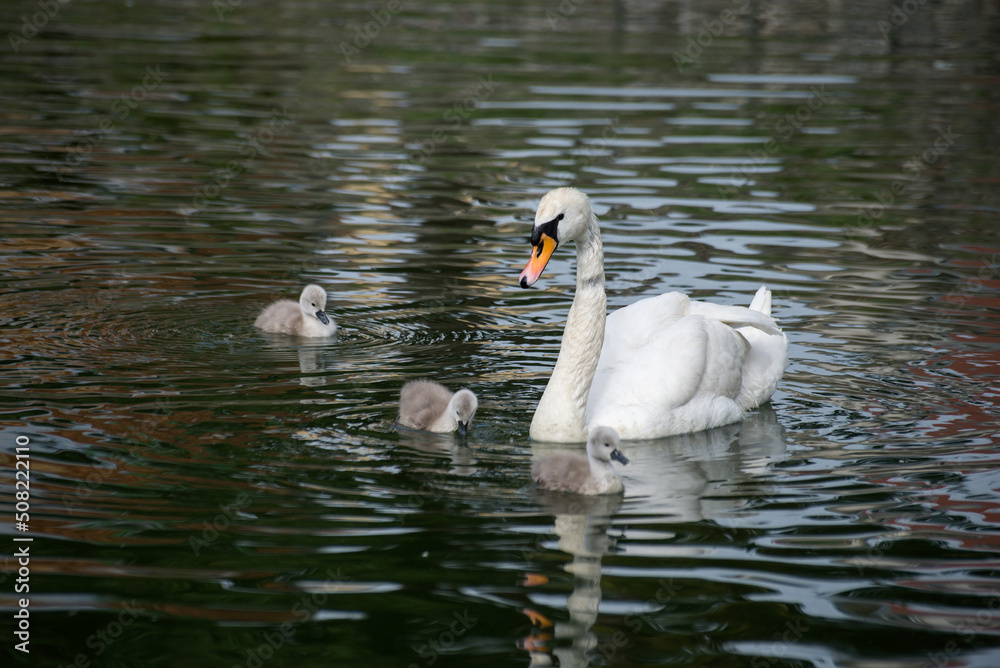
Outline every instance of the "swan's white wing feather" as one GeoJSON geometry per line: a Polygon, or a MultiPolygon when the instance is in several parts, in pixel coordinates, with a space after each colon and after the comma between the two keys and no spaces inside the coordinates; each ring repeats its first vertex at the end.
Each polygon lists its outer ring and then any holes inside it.
{"type": "Polygon", "coordinates": [[[653,297],[646,298],[619,309],[607,316],[605,332],[605,346],[601,356],[607,348],[607,340],[611,339],[619,346],[638,346],[645,345],[651,336],[655,336],[686,316],[690,314],[690,301],[686,295],[676,292],[672,292],[653,297]]]}
{"type": "Polygon", "coordinates": [[[688,402],[698,390],[704,374],[708,336],[703,318],[683,318],[657,330],[642,328],[610,328],[606,333],[600,359],[588,399],[588,421],[596,425],[613,423],[600,422],[600,417],[611,411],[620,412],[632,407],[634,414],[642,414],[679,407],[688,402]],[[664,364],[677,363],[669,378],[665,378],[664,364]],[[683,356],[675,356],[675,351],[684,351],[683,356]]]}
{"type": "MultiPolygon", "coordinates": [[[[604,343],[587,406],[587,424],[614,426],[625,439],[648,438],[703,429],[738,421],[745,410],[768,400],[784,368],[786,343],[784,335],[770,316],[756,310],[694,302],[681,293],[669,293],[637,302],[608,316],[604,343]]],[[[765,308],[770,296],[758,294],[753,304],[765,308]]]]}
{"type": "Polygon", "coordinates": [[[706,302],[691,301],[690,306],[691,313],[702,315],[707,318],[719,321],[733,327],[755,327],[768,334],[780,335],[781,331],[772,317],[761,312],[744,307],[719,305],[706,302]]]}

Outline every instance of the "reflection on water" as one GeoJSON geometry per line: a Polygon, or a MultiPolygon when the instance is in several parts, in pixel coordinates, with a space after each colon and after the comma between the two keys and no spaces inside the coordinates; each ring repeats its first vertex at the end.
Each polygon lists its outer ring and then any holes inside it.
{"type": "MultiPolygon", "coordinates": [[[[996,666],[1000,485],[996,472],[1000,267],[997,234],[997,12],[988,5],[684,2],[402,4],[398,13],[367,3],[114,3],[67,4],[2,59],[0,70],[0,260],[3,264],[0,461],[13,472],[17,435],[31,442],[30,530],[4,532],[30,538],[31,656],[4,645],[15,665],[455,665],[996,666]],[[547,189],[571,183],[589,193],[602,224],[610,309],[675,288],[719,303],[744,303],[765,282],[789,340],[791,365],[772,402],[737,426],[628,446],[625,498],[582,500],[534,493],[527,471],[545,446],[529,442],[528,422],[555,360],[574,281],[572,261],[553,260],[543,290],[518,289],[535,203],[547,189]],[[469,439],[417,433],[394,426],[401,385],[421,376],[475,390],[481,402],[469,439]],[[338,337],[306,342],[265,335],[251,326],[262,306],[310,282],[327,288],[338,337]],[[353,44],[374,20],[378,35],[353,44]]],[[[0,551],[0,607],[17,611],[15,547],[0,551]]],[[[8,32],[17,35],[42,5],[9,11],[8,32]]],[[[0,505],[12,518],[17,500],[8,481],[0,505]]]]}
{"type": "Polygon", "coordinates": [[[783,459],[785,454],[784,432],[771,406],[765,405],[738,424],[641,445],[637,444],[629,448],[631,460],[627,473],[628,495],[648,500],[643,506],[643,512],[654,511],[657,516],[670,517],[682,522],[707,520],[719,523],[731,522],[735,512],[748,501],[731,493],[728,488],[755,480],[767,473],[771,465],[783,459]]]}
{"type": "Polygon", "coordinates": [[[318,387],[326,384],[326,372],[329,360],[334,353],[331,341],[335,343],[336,339],[309,340],[285,335],[261,333],[262,337],[268,338],[277,367],[281,361],[297,355],[299,373],[300,371],[299,384],[308,387],[318,387]]]}
{"type": "Polygon", "coordinates": [[[477,461],[475,449],[468,444],[466,440],[454,434],[441,434],[415,431],[400,427],[399,443],[401,446],[432,455],[448,458],[450,465],[446,473],[453,476],[469,477],[475,475],[477,471],[477,461]]]}
{"type": "MultiPolygon", "coordinates": [[[[562,567],[572,578],[572,590],[561,604],[550,596],[534,595],[531,602],[552,607],[565,607],[569,620],[553,622],[533,610],[526,611],[535,623],[542,627],[542,632],[534,632],[520,643],[529,653],[531,666],[553,665],[550,658],[555,657],[559,666],[589,666],[591,653],[598,646],[598,639],[592,628],[597,620],[601,601],[601,565],[603,556],[615,549],[615,541],[609,534],[611,519],[621,505],[621,496],[614,495],[591,498],[582,498],[575,495],[538,492],[539,502],[544,511],[555,516],[555,523],[552,531],[558,537],[557,548],[573,559],[562,567]]],[[[526,584],[532,581],[526,578],[526,584]]]]}

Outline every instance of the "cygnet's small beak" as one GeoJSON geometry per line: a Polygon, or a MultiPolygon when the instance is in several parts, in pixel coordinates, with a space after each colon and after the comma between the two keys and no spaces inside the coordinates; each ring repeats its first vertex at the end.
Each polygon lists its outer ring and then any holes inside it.
{"type": "Polygon", "coordinates": [[[624,465],[629,464],[629,459],[618,449],[614,449],[611,454],[610,457],[624,465]]]}
{"type": "Polygon", "coordinates": [[[520,275],[519,281],[521,288],[526,288],[534,284],[541,274],[558,245],[557,240],[543,232],[539,236],[539,242],[533,249],[529,261],[523,270],[520,275]]]}
{"type": "Polygon", "coordinates": [[[330,321],[329,318],[325,312],[320,310],[315,313],[315,315],[324,325],[328,325],[330,321]]]}
{"type": "Polygon", "coordinates": [[[459,436],[466,436],[468,431],[468,422],[457,421],[457,428],[459,436]]]}

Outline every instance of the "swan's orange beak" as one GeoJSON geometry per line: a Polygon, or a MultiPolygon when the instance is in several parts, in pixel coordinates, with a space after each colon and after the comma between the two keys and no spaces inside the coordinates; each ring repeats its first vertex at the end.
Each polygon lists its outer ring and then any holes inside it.
{"type": "Polygon", "coordinates": [[[521,273],[519,281],[522,288],[526,288],[534,284],[541,274],[550,258],[557,247],[558,243],[554,238],[543,232],[539,236],[539,242],[533,249],[532,254],[527,264],[521,273]]]}

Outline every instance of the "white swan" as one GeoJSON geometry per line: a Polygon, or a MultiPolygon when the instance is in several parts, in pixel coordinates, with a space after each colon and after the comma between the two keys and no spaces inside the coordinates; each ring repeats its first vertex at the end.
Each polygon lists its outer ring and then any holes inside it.
{"type": "Polygon", "coordinates": [[[611,465],[612,458],[626,465],[630,462],[619,450],[619,437],[615,430],[607,427],[597,427],[591,431],[586,448],[587,455],[572,452],[562,451],[545,456],[535,461],[531,467],[532,478],[540,489],[544,489],[592,495],[621,493],[624,489],[623,484],[611,465]]]}
{"type": "Polygon", "coordinates": [[[303,289],[298,303],[291,300],[278,300],[264,309],[255,321],[255,326],[267,332],[307,337],[325,337],[335,335],[338,326],[325,312],[327,293],[321,286],[310,284],[303,289]]]}
{"type": "Polygon", "coordinates": [[[739,421],[745,412],[770,399],[787,363],[787,338],[770,316],[771,292],[762,286],[748,308],[697,302],[678,292],[640,300],[607,316],[602,245],[598,223],[586,195],[573,188],[558,188],[547,193],[538,205],[532,235],[533,255],[519,277],[523,289],[535,283],[558,245],[575,240],[577,249],[577,285],[556,364],[530,425],[530,436],[537,441],[578,442],[586,440],[588,425],[605,425],[616,429],[623,440],[647,439],[698,431],[739,421]]]}
{"type": "Polygon", "coordinates": [[[478,406],[477,397],[472,391],[464,388],[453,394],[441,384],[427,380],[415,380],[405,384],[400,393],[400,407],[397,422],[402,426],[414,429],[442,433],[452,432],[458,430],[459,435],[465,436],[478,406]]]}

